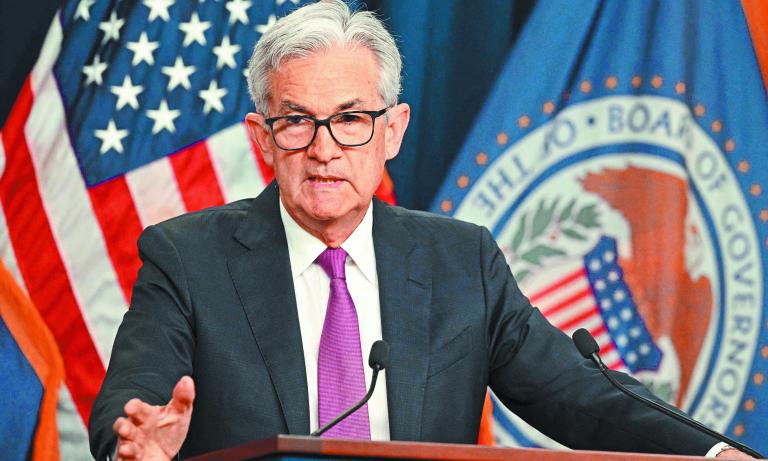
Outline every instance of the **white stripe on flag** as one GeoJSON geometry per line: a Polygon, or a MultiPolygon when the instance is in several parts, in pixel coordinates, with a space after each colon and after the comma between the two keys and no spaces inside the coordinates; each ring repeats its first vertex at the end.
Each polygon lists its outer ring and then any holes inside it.
{"type": "MultiPolygon", "coordinates": [[[[62,384],[59,391],[59,400],[57,408],[57,424],[59,436],[60,459],[79,461],[90,460],[87,432],[84,424],[72,400],[71,395],[67,386],[62,384]]],[[[50,74],[61,47],[62,33],[59,12],[53,19],[37,61],[30,76],[31,85],[33,94],[39,93],[42,84],[50,74]]],[[[7,234],[7,227],[3,227],[6,234],[0,237],[3,243],[11,246],[10,238],[7,234]]],[[[17,267],[14,274],[20,286],[26,289],[17,267]]],[[[111,339],[110,348],[106,350],[107,354],[111,349],[111,339]]],[[[86,318],[86,325],[90,326],[86,318]]],[[[30,147],[35,143],[30,142],[30,147]]],[[[62,133],[56,133],[58,137],[62,133]]]]}
{"type": "Polygon", "coordinates": [[[606,330],[594,336],[595,340],[600,348],[601,348],[601,352],[607,352],[605,351],[615,350],[615,346],[609,334],[606,330]]]}
{"type": "Polygon", "coordinates": [[[213,167],[226,202],[230,202],[256,196],[265,186],[264,181],[251,146],[246,129],[243,123],[239,123],[220,131],[207,139],[206,143],[213,167]]]}
{"type": "Polygon", "coordinates": [[[57,408],[57,415],[56,419],[59,436],[60,459],[68,461],[72,460],[77,461],[85,461],[92,460],[90,455],[87,430],[74,404],[68,387],[63,385],[59,389],[57,408]]]}
{"type": "MultiPolygon", "coordinates": [[[[599,313],[596,309],[594,298],[590,295],[585,295],[568,304],[568,306],[552,314],[550,314],[545,311],[545,315],[548,320],[559,328],[578,316],[590,311],[594,312],[587,318],[599,318],[599,313]]],[[[578,324],[578,327],[583,327],[584,320],[578,324]]],[[[567,330],[572,330],[570,326],[567,330]]]]}
{"type": "MultiPolygon", "coordinates": [[[[545,314],[551,309],[556,308],[560,303],[581,292],[586,291],[589,297],[592,298],[592,295],[589,283],[585,276],[580,276],[569,283],[543,296],[539,297],[537,304],[545,314]]],[[[569,307],[565,307],[562,309],[569,309],[569,307]]]]}
{"type": "Polygon", "coordinates": [[[600,355],[604,362],[609,368],[626,372],[628,372],[621,357],[612,340],[607,330],[595,336],[595,340],[600,348],[600,355]]]}
{"type": "Polygon", "coordinates": [[[132,171],[125,175],[126,180],[143,228],[179,215],[186,211],[184,203],[181,197],[173,169],[168,158],[164,157],[132,171]]]}
{"type": "Polygon", "coordinates": [[[52,74],[52,70],[61,49],[61,45],[63,36],[60,19],[60,14],[58,11],[54,17],[49,28],[38,58],[32,70],[30,77],[33,94],[38,93],[40,88],[48,74],[52,74]]]}
{"type": "Polygon", "coordinates": [[[546,270],[538,271],[528,277],[521,283],[521,287],[525,287],[524,293],[528,296],[537,299],[544,297],[538,294],[548,287],[552,286],[566,278],[572,274],[583,270],[584,267],[582,259],[573,258],[559,262],[557,266],[546,270]]]}
{"type": "MultiPolygon", "coordinates": [[[[0,257],[7,268],[14,278],[18,285],[28,297],[28,292],[18,267],[16,256],[12,246],[5,216],[5,212],[0,204],[0,257]]],[[[0,151],[2,151],[2,143],[0,143],[0,151]]]]}
{"type": "Polygon", "coordinates": [[[46,79],[40,79],[39,89],[25,127],[25,134],[37,178],[38,186],[49,223],[76,299],[102,360],[107,363],[117,329],[127,304],[108,254],[101,230],[96,218],[67,133],[64,109],[53,74],[49,73],[46,79]]]}
{"type": "MultiPolygon", "coordinates": [[[[594,316],[587,319],[579,326],[586,329],[591,332],[595,331],[604,325],[602,317],[598,316],[594,316]]],[[[598,338],[602,336],[600,335],[605,335],[607,338],[607,333],[603,332],[604,333],[594,334],[593,335],[600,345],[598,338]]]]}

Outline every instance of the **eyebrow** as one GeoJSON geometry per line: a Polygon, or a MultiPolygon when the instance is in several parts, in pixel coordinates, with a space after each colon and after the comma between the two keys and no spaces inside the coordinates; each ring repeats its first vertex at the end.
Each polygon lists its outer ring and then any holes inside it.
{"type": "MultiPolygon", "coordinates": [[[[311,114],[312,112],[303,106],[290,101],[282,101],[279,107],[280,112],[287,110],[293,111],[305,114],[311,114]]],[[[356,98],[355,99],[345,102],[336,106],[335,112],[344,111],[355,107],[363,103],[362,99],[356,98]]]]}

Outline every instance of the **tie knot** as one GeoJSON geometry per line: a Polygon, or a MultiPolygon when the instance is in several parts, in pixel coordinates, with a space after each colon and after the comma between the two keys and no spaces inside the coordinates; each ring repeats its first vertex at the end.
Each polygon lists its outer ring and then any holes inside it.
{"type": "Polygon", "coordinates": [[[331,279],[345,279],[345,263],[347,255],[344,249],[340,248],[327,248],[317,259],[317,261],[331,279]]]}

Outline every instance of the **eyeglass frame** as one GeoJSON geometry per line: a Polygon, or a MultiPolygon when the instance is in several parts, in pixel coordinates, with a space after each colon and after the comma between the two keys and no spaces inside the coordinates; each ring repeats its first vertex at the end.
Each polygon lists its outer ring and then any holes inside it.
{"type": "Polygon", "coordinates": [[[325,126],[333,140],[340,146],[349,147],[358,147],[369,143],[372,139],[375,133],[375,125],[376,119],[386,113],[391,106],[375,111],[344,111],[333,114],[324,119],[318,119],[309,115],[290,115],[265,118],[264,122],[269,126],[273,141],[281,149],[287,151],[293,151],[305,149],[313,144],[320,126],[325,126]],[[339,141],[334,135],[330,125],[330,119],[344,114],[366,114],[372,118],[372,127],[370,137],[365,141],[358,144],[346,144],[339,141]],[[314,131],[310,140],[305,146],[297,148],[283,148],[277,140],[275,136],[273,125],[276,121],[283,119],[291,118],[298,117],[313,121],[314,125],[314,131]]]}

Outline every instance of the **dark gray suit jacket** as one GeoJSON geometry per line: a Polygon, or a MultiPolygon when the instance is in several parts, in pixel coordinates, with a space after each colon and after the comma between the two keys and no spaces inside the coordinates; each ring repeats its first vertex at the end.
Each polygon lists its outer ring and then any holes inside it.
{"type": "MultiPolygon", "coordinates": [[[[554,438],[573,448],[676,453],[702,455],[717,442],[686,428],[616,392],[590,363],[582,359],[566,336],[550,325],[519,291],[501,252],[487,229],[455,220],[389,206],[374,200],[373,233],[380,291],[383,338],[391,345],[391,360],[386,375],[391,439],[475,443],[486,387],[490,387],[511,410],[554,438]]],[[[166,404],[176,381],[185,374],[194,377],[197,393],[190,429],[180,455],[189,456],[283,433],[309,434],[309,413],[304,360],[286,239],[279,214],[277,185],[272,183],[259,197],[178,217],[146,229],[138,243],[143,262],[129,309],[118,331],[105,381],[93,408],[89,426],[92,452],[100,460],[114,443],[111,426],[127,401],[134,396],[153,404],[166,404]]],[[[622,374],[620,379],[644,393],[640,385],[622,374]]]]}

